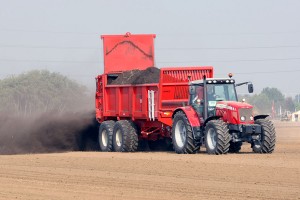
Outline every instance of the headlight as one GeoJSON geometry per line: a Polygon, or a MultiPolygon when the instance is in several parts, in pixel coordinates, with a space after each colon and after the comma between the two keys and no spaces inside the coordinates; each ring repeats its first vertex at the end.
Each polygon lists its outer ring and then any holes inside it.
{"type": "Polygon", "coordinates": [[[250,120],[252,121],[254,119],[253,116],[250,116],[250,120]]]}
{"type": "Polygon", "coordinates": [[[245,116],[242,116],[240,117],[241,121],[245,121],[246,117],[245,119],[245,116]]]}

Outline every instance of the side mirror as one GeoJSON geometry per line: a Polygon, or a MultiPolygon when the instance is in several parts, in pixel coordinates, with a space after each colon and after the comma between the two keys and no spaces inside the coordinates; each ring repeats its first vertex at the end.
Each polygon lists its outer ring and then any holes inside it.
{"type": "Polygon", "coordinates": [[[189,87],[189,91],[190,95],[195,95],[196,93],[196,87],[192,85],[190,86],[189,87]]]}
{"type": "Polygon", "coordinates": [[[248,91],[249,93],[253,93],[254,89],[253,90],[253,85],[254,84],[250,83],[248,85],[248,91]]]}

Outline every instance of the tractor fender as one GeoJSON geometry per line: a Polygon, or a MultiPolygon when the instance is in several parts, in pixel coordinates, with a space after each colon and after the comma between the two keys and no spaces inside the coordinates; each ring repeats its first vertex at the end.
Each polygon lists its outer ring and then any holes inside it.
{"type": "Polygon", "coordinates": [[[268,117],[270,115],[257,115],[255,116],[254,117],[254,121],[258,119],[264,119],[268,117]]]}
{"type": "Polygon", "coordinates": [[[208,122],[212,120],[216,120],[221,118],[223,116],[211,116],[207,118],[204,122],[203,126],[205,127],[207,123],[208,122]]]}
{"type": "Polygon", "coordinates": [[[200,123],[199,118],[196,111],[190,106],[184,106],[186,107],[181,107],[176,109],[173,113],[172,118],[173,118],[175,114],[179,111],[180,111],[184,112],[192,127],[200,127],[200,123]]]}
{"type": "Polygon", "coordinates": [[[193,138],[196,139],[196,135],[195,133],[197,129],[194,128],[199,127],[200,127],[200,123],[199,118],[196,112],[192,107],[188,106],[184,107],[181,107],[176,109],[173,113],[172,118],[174,118],[174,116],[178,111],[182,111],[186,116],[191,126],[192,130],[193,138]]]}

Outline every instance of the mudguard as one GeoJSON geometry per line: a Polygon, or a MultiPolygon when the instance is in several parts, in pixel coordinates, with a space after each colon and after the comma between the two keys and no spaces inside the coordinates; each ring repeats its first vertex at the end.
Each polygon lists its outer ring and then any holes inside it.
{"type": "Polygon", "coordinates": [[[180,111],[184,112],[188,120],[189,121],[192,128],[193,133],[193,137],[195,140],[200,139],[200,132],[196,131],[200,129],[201,123],[200,123],[198,115],[196,111],[190,106],[184,106],[186,107],[181,107],[177,109],[173,112],[173,114],[172,118],[173,118],[175,114],[179,111],[180,111]]]}
{"type": "Polygon", "coordinates": [[[220,119],[222,117],[220,116],[211,116],[207,118],[204,123],[203,126],[205,126],[207,122],[211,121],[209,120],[213,120],[220,119]]]}
{"type": "Polygon", "coordinates": [[[257,119],[264,119],[268,117],[270,115],[257,115],[255,116],[254,117],[254,121],[257,119]]]}
{"type": "Polygon", "coordinates": [[[196,111],[190,106],[184,106],[186,107],[181,107],[176,109],[173,113],[173,116],[171,117],[174,117],[175,113],[179,111],[180,111],[184,112],[188,119],[192,127],[200,127],[201,123],[200,123],[198,115],[196,111]]]}

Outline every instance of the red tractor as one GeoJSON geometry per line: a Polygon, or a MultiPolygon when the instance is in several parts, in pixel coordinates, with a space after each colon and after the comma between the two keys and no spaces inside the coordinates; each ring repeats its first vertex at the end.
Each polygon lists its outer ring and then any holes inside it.
{"type": "Polygon", "coordinates": [[[201,145],[205,145],[208,154],[225,154],[229,152],[239,152],[244,141],[250,143],[254,152],[259,153],[273,153],[275,146],[276,135],[274,126],[267,115],[253,116],[253,106],[243,102],[238,102],[236,91],[237,86],[247,84],[249,92],[253,92],[253,85],[249,81],[237,85],[231,75],[227,78],[213,78],[213,68],[208,66],[194,67],[183,67],[163,68],[159,69],[154,67],[154,51],[153,42],[156,35],[132,35],[128,33],[124,35],[106,35],[102,36],[104,47],[104,74],[96,76],[96,118],[100,124],[98,139],[101,151],[113,151],[128,152],[137,151],[139,140],[147,140],[151,143],[160,140],[172,141],[173,147],[176,153],[195,153],[199,151],[201,145]]]}
{"type": "Polygon", "coordinates": [[[204,76],[202,80],[191,81],[189,84],[189,105],[176,109],[173,114],[172,135],[172,139],[174,148],[177,153],[192,153],[200,144],[205,144],[206,150],[208,154],[224,154],[228,152],[238,152],[241,148],[243,142],[247,142],[251,144],[253,151],[257,153],[273,153],[275,146],[276,135],[273,123],[268,119],[268,115],[253,115],[253,106],[244,102],[238,102],[236,87],[244,84],[248,84],[248,89],[249,93],[253,93],[253,83],[247,82],[236,84],[230,73],[229,78],[207,78],[204,76]],[[191,126],[191,122],[196,114],[199,121],[199,125],[198,130],[191,126]],[[192,110],[192,114],[187,114],[186,110],[192,110]]]}

